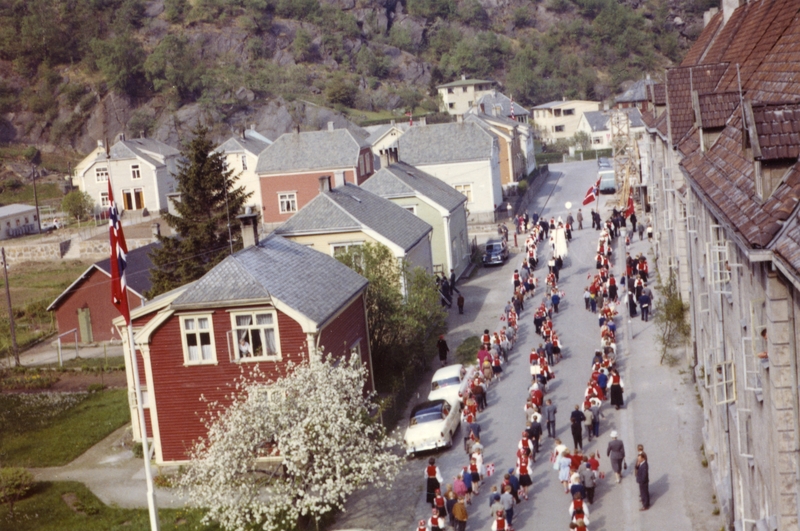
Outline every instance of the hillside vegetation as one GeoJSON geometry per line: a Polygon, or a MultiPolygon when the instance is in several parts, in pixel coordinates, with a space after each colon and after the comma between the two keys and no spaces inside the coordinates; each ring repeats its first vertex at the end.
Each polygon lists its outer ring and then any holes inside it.
{"type": "Polygon", "coordinates": [[[219,137],[251,121],[278,121],[275,133],[296,123],[307,126],[307,102],[333,107],[363,119],[386,110],[436,111],[435,86],[463,75],[496,79],[520,103],[531,105],[563,97],[605,99],[620,91],[622,84],[659,71],[679,57],[701,29],[701,13],[718,2],[706,0],[405,0],[85,0],[0,0],[0,127],[0,140],[89,151],[97,139],[110,138],[121,132],[150,135],[173,142],[198,121],[213,125],[219,137]]]}

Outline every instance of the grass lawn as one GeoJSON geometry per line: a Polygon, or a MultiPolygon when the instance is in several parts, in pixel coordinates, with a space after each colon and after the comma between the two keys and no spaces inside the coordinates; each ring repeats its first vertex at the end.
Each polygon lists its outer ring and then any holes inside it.
{"type": "MultiPolygon", "coordinates": [[[[87,369],[124,368],[124,356],[110,356],[106,359],[102,357],[98,358],[72,358],[63,361],[63,368],[68,369],[78,368],[87,369]]],[[[65,358],[69,356],[75,356],[74,346],[64,346],[62,349],[62,354],[65,358]]],[[[58,368],[58,362],[36,366],[43,368],[58,368]]]]}
{"type": "Polygon", "coordinates": [[[90,394],[39,393],[30,395],[22,394],[0,394],[0,461],[4,466],[45,467],[66,465],[111,433],[130,421],[126,390],[109,390],[90,394]]]}
{"type": "MultiPolygon", "coordinates": [[[[147,509],[125,509],[106,506],[91,493],[83,484],[75,482],[42,482],[35,485],[28,497],[15,504],[14,515],[10,517],[7,505],[0,505],[0,529],[20,531],[105,531],[122,530],[129,531],[150,530],[147,509]],[[72,507],[64,499],[65,494],[72,507]]],[[[202,512],[195,509],[161,509],[159,513],[161,529],[165,531],[178,530],[217,530],[222,529],[215,525],[209,526],[201,525],[202,512]]]]}

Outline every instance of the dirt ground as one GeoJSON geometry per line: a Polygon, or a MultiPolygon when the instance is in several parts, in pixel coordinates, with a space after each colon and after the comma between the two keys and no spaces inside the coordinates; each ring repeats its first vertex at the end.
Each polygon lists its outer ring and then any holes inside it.
{"type": "Polygon", "coordinates": [[[57,381],[47,389],[9,389],[4,392],[29,393],[35,393],[44,391],[61,392],[76,392],[87,391],[89,386],[93,384],[102,384],[111,389],[124,388],[127,386],[125,371],[115,371],[101,374],[97,373],[74,371],[76,372],[67,372],[60,374],[57,381]]]}

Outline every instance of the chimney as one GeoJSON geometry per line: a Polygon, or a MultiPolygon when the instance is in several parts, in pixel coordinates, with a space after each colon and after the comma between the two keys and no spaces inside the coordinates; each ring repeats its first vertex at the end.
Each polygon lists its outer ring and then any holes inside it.
{"type": "Polygon", "coordinates": [[[323,177],[319,177],[319,189],[320,193],[330,191],[331,188],[330,183],[330,176],[321,176],[323,177]]]}
{"type": "Polygon", "coordinates": [[[256,129],[256,125],[255,123],[251,123],[250,126],[250,130],[255,131],[256,129]]]}
{"type": "Polygon", "coordinates": [[[703,13],[703,27],[707,26],[713,16],[714,16],[719,12],[719,8],[715,7],[713,7],[703,13]]]}
{"type": "Polygon", "coordinates": [[[425,116],[424,116],[418,119],[418,125],[423,126],[427,125],[427,121],[425,116]]]}
{"type": "Polygon", "coordinates": [[[125,134],[123,133],[119,133],[118,138],[117,137],[118,142],[125,141],[125,134]]]}
{"type": "Polygon", "coordinates": [[[463,115],[459,114],[458,116],[457,114],[457,123],[462,124],[463,124],[463,115]]]}
{"type": "Polygon", "coordinates": [[[461,77],[462,80],[466,80],[466,75],[464,74],[462,74],[461,77]]]}
{"type": "Polygon", "coordinates": [[[328,121],[327,124],[328,131],[334,131],[334,122],[332,121],[328,121]]]}
{"type": "Polygon", "coordinates": [[[732,14],[741,5],[741,0],[722,0],[723,20],[723,25],[727,23],[730,18],[732,14]]]}
{"type": "Polygon", "coordinates": [[[143,138],[142,139],[146,137],[145,132],[144,130],[140,130],[139,134],[139,138],[143,138]]]}
{"type": "Polygon", "coordinates": [[[103,140],[98,139],[97,142],[97,147],[102,148],[104,147],[104,143],[103,140]]]}
{"type": "Polygon", "coordinates": [[[390,122],[391,126],[396,126],[396,120],[392,119],[390,122]]]}
{"type": "Polygon", "coordinates": [[[385,168],[389,166],[390,164],[390,156],[388,148],[379,151],[380,164],[381,168],[385,168]]]}
{"type": "Polygon", "coordinates": [[[241,225],[243,248],[247,248],[255,246],[258,242],[258,213],[253,211],[252,207],[248,206],[244,214],[237,216],[240,221],[241,225]]]}
{"type": "Polygon", "coordinates": [[[161,236],[160,225],[158,222],[154,222],[151,224],[152,234],[153,236],[157,238],[161,236]]]}
{"type": "Polygon", "coordinates": [[[479,103],[479,110],[481,114],[485,114],[485,107],[484,103],[479,103]]]}
{"type": "Polygon", "coordinates": [[[242,139],[246,139],[246,135],[245,132],[246,132],[245,128],[242,128],[240,131],[241,137],[242,139]]]}
{"type": "Polygon", "coordinates": [[[293,128],[293,132],[296,134],[299,134],[300,132],[300,126],[296,124],[293,128]]]}
{"type": "Polygon", "coordinates": [[[567,100],[565,96],[562,96],[562,101],[564,102],[568,101],[567,100]]]}

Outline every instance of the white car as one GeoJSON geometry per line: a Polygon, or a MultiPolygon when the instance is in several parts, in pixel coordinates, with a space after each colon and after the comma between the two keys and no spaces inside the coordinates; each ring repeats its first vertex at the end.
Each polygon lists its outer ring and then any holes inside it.
{"type": "Polygon", "coordinates": [[[459,407],[453,405],[444,398],[431,401],[426,401],[414,407],[411,413],[409,425],[404,436],[404,443],[407,455],[411,456],[422,451],[443,448],[448,448],[452,446],[453,437],[460,425],[460,416],[459,407]]]}
{"type": "Polygon", "coordinates": [[[446,399],[452,404],[459,404],[460,408],[461,397],[468,389],[475,371],[475,366],[465,367],[460,364],[456,364],[443,367],[434,373],[431,384],[431,390],[427,398],[430,401],[441,399],[446,399]]]}

